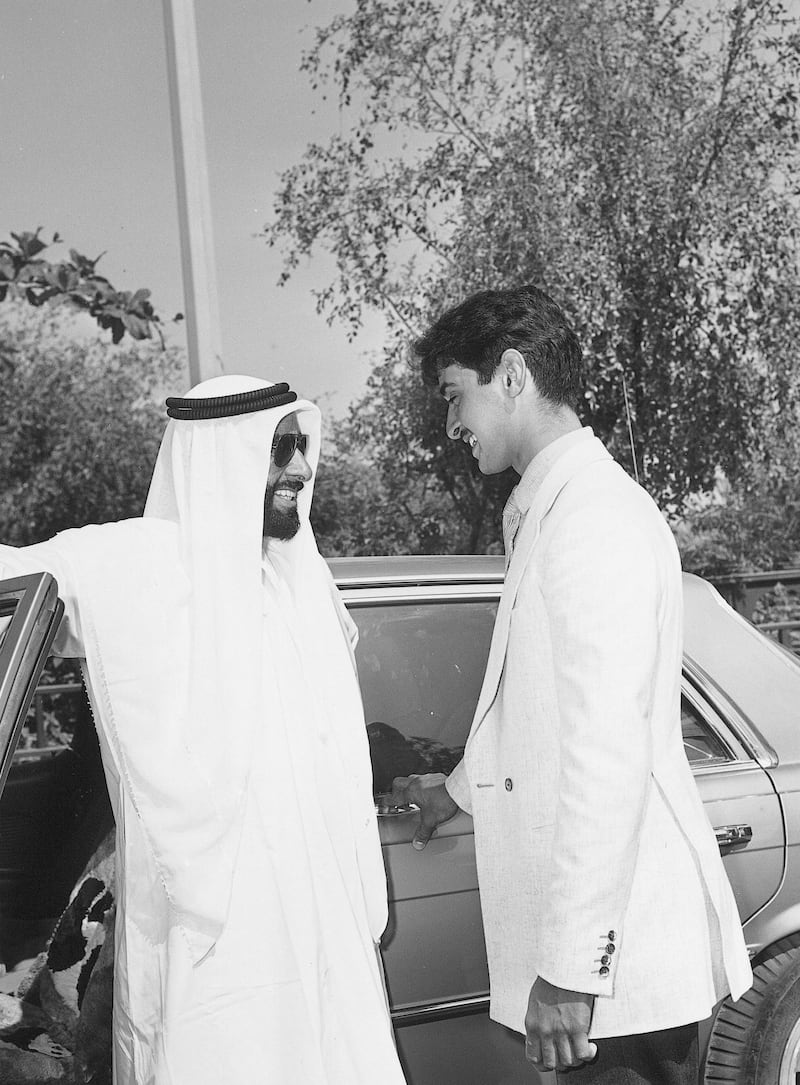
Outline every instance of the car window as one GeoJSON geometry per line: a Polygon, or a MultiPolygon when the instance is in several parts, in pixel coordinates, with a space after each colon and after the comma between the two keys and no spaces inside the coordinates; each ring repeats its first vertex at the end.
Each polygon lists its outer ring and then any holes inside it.
{"type": "Polygon", "coordinates": [[[730,760],[731,756],[727,748],[704,717],[698,707],[683,694],[681,701],[681,721],[684,747],[689,763],[695,766],[705,763],[730,760]]]}
{"type": "Polygon", "coordinates": [[[12,592],[5,590],[0,601],[0,646],[1,648],[13,621],[15,611],[24,594],[23,590],[12,592]]]}
{"type": "Polygon", "coordinates": [[[88,711],[88,703],[82,679],[79,661],[52,657],[48,661],[43,672],[19,739],[13,758],[13,762],[49,758],[72,745],[83,718],[88,711]]]}
{"type": "Polygon", "coordinates": [[[358,624],[360,637],[356,655],[371,751],[376,794],[390,789],[393,777],[426,772],[450,772],[461,758],[481,688],[497,606],[496,600],[461,601],[355,606],[350,613],[358,624]]]}
{"type": "MultiPolygon", "coordinates": [[[[497,605],[496,600],[477,600],[355,606],[350,611],[359,628],[359,642],[356,655],[370,745],[376,794],[390,789],[393,777],[426,772],[450,772],[461,758],[482,684],[497,605]]],[[[732,755],[697,705],[684,694],[681,700],[681,720],[684,746],[688,760],[695,766],[730,760],[732,755]]]]}

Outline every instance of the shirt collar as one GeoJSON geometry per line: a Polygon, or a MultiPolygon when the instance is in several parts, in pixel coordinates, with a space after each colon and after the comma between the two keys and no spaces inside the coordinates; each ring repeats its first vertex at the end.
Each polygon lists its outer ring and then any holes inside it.
{"type": "Polygon", "coordinates": [[[521,477],[520,481],[510,495],[507,507],[513,505],[523,515],[528,511],[536,494],[548,474],[560,458],[572,448],[593,438],[593,430],[588,426],[572,431],[554,440],[538,453],[531,461],[521,477]]]}

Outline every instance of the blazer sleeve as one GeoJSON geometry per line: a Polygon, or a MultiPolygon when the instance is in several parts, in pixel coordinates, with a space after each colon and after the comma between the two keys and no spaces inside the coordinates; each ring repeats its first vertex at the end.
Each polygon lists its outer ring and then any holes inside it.
{"type": "Polygon", "coordinates": [[[53,654],[69,658],[84,656],[78,600],[75,593],[73,576],[67,562],[59,553],[56,539],[44,543],[18,548],[0,544],[0,580],[41,572],[49,572],[57,580],[59,596],[65,604],[65,615],[55,639],[52,650],[53,654]]]}
{"type": "MultiPolygon", "coordinates": [[[[607,504],[601,509],[580,509],[565,518],[543,556],[540,585],[550,626],[559,724],[559,780],[551,860],[546,871],[542,923],[553,935],[544,939],[537,969],[541,977],[562,988],[600,995],[613,995],[616,966],[624,952],[625,920],[653,763],[651,717],[666,575],[663,530],[641,507],[607,504]]],[[[677,588],[680,592],[680,570],[676,559],[677,588]]]]}

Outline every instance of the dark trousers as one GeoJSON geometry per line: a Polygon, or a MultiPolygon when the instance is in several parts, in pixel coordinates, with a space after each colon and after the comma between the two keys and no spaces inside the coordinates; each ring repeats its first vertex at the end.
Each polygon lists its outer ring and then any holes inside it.
{"type": "Polygon", "coordinates": [[[592,1063],[556,1076],[558,1082],[564,1085],[699,1085],[698,1025],[694,1023],[675,1028],[646,1034],[597,1039],[598,1055],[592,1063]]]}

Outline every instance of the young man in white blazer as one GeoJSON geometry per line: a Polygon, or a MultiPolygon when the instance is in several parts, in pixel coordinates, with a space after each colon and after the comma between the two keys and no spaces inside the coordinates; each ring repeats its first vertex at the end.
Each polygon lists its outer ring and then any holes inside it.
{"type": "Polygon", "coordinates": [[[526,1056],[541,1069],[569,1070],[570,1083],[697,1085],[698,1025],[729,992],[738,999],[753,979],[735,903],[684,752],[681,731],[682,590],[679,556],[667,523],[647,493],[625,473],[575,412],[582,384],[580,345],[558,306],[544,292],[530,286],[479,293],[444,314],[414,346],[426,382],[437,386],[447,402],[447,435],[468,445],[484,475],[512,468],[521,476],[502,517],[508,567],[482,690],[462,760],[447,779],[440,774],[395,780],[396,801],[415,801],[422,812],[414,846],[423,848],[437,826],[461,808],[472,814],[491,986],[491,1017],[526,1036],[526,1056]]]}

